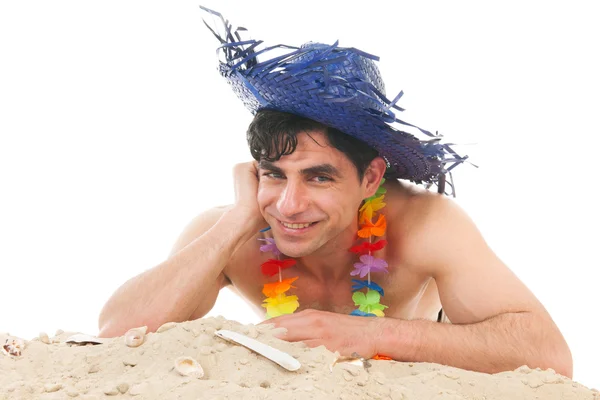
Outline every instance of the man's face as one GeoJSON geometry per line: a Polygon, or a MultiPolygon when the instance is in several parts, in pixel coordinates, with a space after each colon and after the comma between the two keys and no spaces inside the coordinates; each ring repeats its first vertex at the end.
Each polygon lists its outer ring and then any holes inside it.
{"type": "Polygon", "coordinates": [[[313,131],[299,134],[297,148],[292,154],[282,157],[276,162],[261,161],[259,165],[259,184],[257,200],[262,214],[271,227],[278,247],[285,254],[292,257],[302,257],[313,253],[345,230],[356,229],[355,223],[359,206],[364,197],[365,190],[358,178],[356,168],[344,154],[330,145],[322,132],[313,131]]]}

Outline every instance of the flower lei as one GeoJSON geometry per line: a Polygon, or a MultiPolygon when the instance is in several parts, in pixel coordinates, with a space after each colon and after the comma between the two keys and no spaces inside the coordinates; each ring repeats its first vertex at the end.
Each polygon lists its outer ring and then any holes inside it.
{"type": "MultiPolygon", "coordinates": [[[[383,317],[386,306],[379,303],[384,294],[384,290],[376,283],[371,280],[371,272],[387,272],[388,265],[385,260],[374,257],[372,253],[382,249],[387,244],[387,240],[379,240],[373,243],[371,238],[384,236],[386,228],[386,220],[384,215],[379,215],[376,222],[372,222],[373,218],[385,205],[383,200],[386,189],[382,186],[386,179],[382,179],[376,193],[367,199],[359,210],[359,229],[357,233],[358,237],[367,240],[350,248],[349,251],[358,254],[360,261],[354,264],[354,270],[349,274],[352,276],[367,277],[366,280],[352,279],[353,284],[352,289],[353,293],[352,298],[358,308],[349,315],[360,316],[372,316],[383,317]],[[367,289],[365,293],[360,290],[367,289]]],[[[262,305],[267,310],[267,318],[293,313],[299,307],[298,296],[285,294],[290,289],[295,287],[291,284],[298,279],[298,276],[282,280],[281,271],[296,264],[296,260],[290,258],[286,259],[280,259],[282,252],[277,248],[274,238],[258,238],[265,243],[259,247],[261,252],[272,252],[276,259],[269,259],[261,265],[261,272],[270,277],[278,274],[278,281],[264,284],[262,292],[266,297],[262,305]]],[[[270,227],[260,231],[266,232],[270,227]]]]}

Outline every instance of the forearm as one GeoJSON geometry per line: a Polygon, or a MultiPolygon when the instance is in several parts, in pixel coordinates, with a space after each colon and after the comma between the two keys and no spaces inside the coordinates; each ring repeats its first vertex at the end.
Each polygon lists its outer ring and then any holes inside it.
{"type": "Polygon", "coordinates": [[[523,365],[535,368],[552,368],[559,373],[568,377],[572,377],[572,363],[569,349],[557,328],[538,314],[527,312],[521,313],[506,313],[475,324],[456,325],[422,320],[407,321],[385,318],[379,352],[401,361],[432,362],[480,372],[493,373],[515,369],[523,365]]]}
{"type": "Polygon", "coordinates": [[[99,318],[100,332],[99,336],[108,337],[122,335],[128,328],[146,325],[151,333],[164,323],[172,321],[178,322],[187,320],[197,308],[204,308],[207,313],[214,303],[219,290],[218,279],[230,257],[237,249],[255,233],[245,230],[237,215],[233,212],[226,212],[213,227],[164,262],[126,282],[114,293],[104,307],[99,318]]]}

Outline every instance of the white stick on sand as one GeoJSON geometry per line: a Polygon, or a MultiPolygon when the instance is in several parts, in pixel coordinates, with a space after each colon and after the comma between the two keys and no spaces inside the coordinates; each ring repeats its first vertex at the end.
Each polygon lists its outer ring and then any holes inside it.
{"type": "Polygon", "coordinates": [[[255,352],[276,363],[289,371],[297,371],[301,366],[300,362],[288,354],[251,338],[236,332],[225,330],[220,330],[213,333],[217,336],[223,339],[237,343],[255,352]]]}

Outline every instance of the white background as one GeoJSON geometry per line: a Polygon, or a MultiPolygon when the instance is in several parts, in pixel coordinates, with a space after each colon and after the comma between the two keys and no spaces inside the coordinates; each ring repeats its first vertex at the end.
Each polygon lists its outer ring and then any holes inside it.
{"type": "MultiPolygon", "coordinates": [[[[202,24],[198,3],[186,1],[4,1],[0,1],[0,305],[0,329],[31,340],[40,331],[71,330],[97,334],[97,317],[102,306],[114,290],[127,279],[164,261],[182,228],[204,208],[232,202],[231,166],[249,159],[244,133],[251,117],[216,72],[215,39],[202,24]]],[[[600,31],[591,2],[495,2],[361,2],[220,2],[208,0],[202,4],[217,9],[237,25],[248,27],[253,38],[265,39],[268,44],[300,44],[310,40],[356,47],[379,56],[389,98],[403,88],[404,119],[431,130],[438,130],[453,142],[478,144],[459,147],[481,168],[463,166],[455,175],[459,202],[477,223],[490,245],[546,306],[570,344],[575,359],[575,379],[589,387],[600,387],[599,357],[598,238],[597,184],[599,85],[598,39],[600,31]],[[374,9],[365,4],[383,4],[374,9]]],[[[212,313],[247,322],[257,321],[246,307],[225,292],[212,313]]]]}

